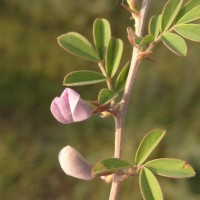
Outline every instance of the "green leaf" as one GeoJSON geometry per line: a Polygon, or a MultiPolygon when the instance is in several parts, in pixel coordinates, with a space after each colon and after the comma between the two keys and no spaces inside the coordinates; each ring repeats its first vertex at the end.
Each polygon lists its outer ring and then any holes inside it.
{"type": "Polygon", "coordinates": [[[121,59],[123,48],[123,43],[121,39],[119,39],[111,38],[109,42],[108,48],[107,51],[105,63],[106,67],[106,71],[109,77],[113,77],[115,74],[117,70],[121,59]]]}
{"type": "Polygon", "coordinates": [[[152,172],[159,175],[172,178],[186,178],[195,176],[195,172],[194,170],[189,164],[182,160],[171,158],[160,158],[162,159],[158,159],[152,160],[146,163],[145,164],[144,166],[150,170],[152,172]]]}
{"type": "Polygon", "coordinates": [[[58,42],[61,47],[69,52],[74,55],[91,61],[98,62],[100,61],[100,59],[97,54],[95,50],[91,44],[85,37],[78,33],[74,32],[70,32],[66,34],[64,34],[62,35],[57,38],[58,42]]]}
{"type": "Polygon", "coordinates": [[[179,13],[176,19],[176,22],[179,23],[185,23],[191,21],[193,21],[199,18],[198,16],[200,15],[199,10],[198,12],[200,4],[200,0],[192,0],[190,1],[184,5],[184,6],[179,13]]]}
{"type": "Polygon", "coordinates": [[[119,74],[116,80],[115,89],[118,93],[119,92],[123,90],[126,82],[130,66],[130,62],[128,62],[123,68],[119,74]]]}
{"type": "Polygon", "coordinates": [[[187,46],[183,38],[176,34],[172,33],[164,33],[161,35],[161,39],[165,46],[173,52],[179,56],[185,56],[187,53],[187,46]]]}
{"type": "Polygon", "coordinates": [[[135,44],[139,46],[141,42],[143,39],[143,37],[135,37],[134,42],[135,44]]]}
{"type": "Polygon", "coordinates": [[[150,20],[148,28],[149,34],[152,34],[154,36],[154,40],[158,37],[160,30],[161,19],[161,15],[157,16],[152,16],[150,20]]]}
{"type": "Polygon", "coordinates": [[[188,23],[192,21],[194,21],[200,18],[200,5],[197,7],[196,7],[182,17],[177,23],[177,24],[188,23]]]}
{"type": "Polygon", "coordinates": [[[109,89],[105,88],[103,89],[99,92],[98,99],[98,103],[99,101],[100,105],[104,105],[108,103],[118,96],[118,94],[116,93],[111,92],[109,89]]]}
{"type": "Polygon", "coordinates": [[[97,176],[108,175],[113,173],[117,171],[122,171],[122,170],[130,168],[132,165],[132,164],[126,161],[116,158],[109,158],[98,162],[93,166],[92,170],[92,174],[93,176],[97,176]]]}
{"type": "Polygon", "coordinates": [[[177,25],[174,27],[175,31],[183,37],[190,40],[199,42],[200,40],[200,25],[198,24],[181,24],[177,25]]]}
{"type": "Polygon", "coordinates": [[[172,24],[180,9],[183,2],[183,0],[169,0],[166,4],[162,12],[161,25],[161,31],[163,32],[167,31],[172,24]]]}
{"type": "Polygon", "coordinates": [[[139,183],[141,192],[144,200],[163,200],[163,195],[159,184],[156,178],[152,172],[146,168],[144,167],[140,172],[139,179],[139,183]]]}
{"type": "Polygon", "coordinates": [[[140,43],[140,45],[138,46],[143,47],[148,46],[152,41],[153,43],[154,37],[152,34],[149,34],[145,36],[140,43]]]}
{"type": "Polygon", "coordinates": [[[89,85],[98,83],[106,81],[106,78],[100,73],[94,71],[82,70],[78,70],[80,71],[75,71],[70,73],[65,76],[63,83],[63,85],[68,86],[78,86],[89,85]]]}
{"type": "Polygon", "coordinates": [[[111,37],[111,31],[109,22],[105,19],[101,19],[99,18],[94,21],[93,30],[93,36],[95,44],[99,54],[101,60],[103,60],[105,56],[106,50],[108,46],[109,41],[111,37]]]}
{"type": "Polygon", "coordinates": [[[135,161],[136,165],[141,165],[148,157],[160,142],[164,136],[166,132],[165,130],[157,129],[156,129],[147,133],[143,139],[142,140],[136,152],[135,161]]]}

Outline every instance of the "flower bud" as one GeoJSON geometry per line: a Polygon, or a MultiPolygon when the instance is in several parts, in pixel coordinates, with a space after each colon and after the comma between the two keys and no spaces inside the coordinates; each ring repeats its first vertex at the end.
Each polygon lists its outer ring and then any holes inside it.
{"type": "Polygon", "coordinates": [[[127,0],[127,2],[130,8],[134,11],[138,11],[138,0],[127,0]]]}
{"type": "Polygon", "coordinates": [[[86,160],[82,156],[77,150],[70,146],[65,146],[60,152],[58,157],[60,164],[61,167],[66,174],[73,177],[80,179],[87,180],[91,180],[93,177],[91,171],[92,173],[92,164],[91,164],[86,160]]]}
{"type": "Polygon", "coordinates": [[[99,177],[107,183],[111,183],[113,180],[113,178],[114,174],[110,174],[110,175],[105,176],[101,176],[99,177]]]}
{"type": "Polygon", "coordinates": [[[50,109],[54,117],[60,122],[64,124],[69,124],[75,122],[82,121],[88,118],[92,115],[93,111],[93,106],[87,102],[81,99],[79,94],[73,90],[69,88],[66,88],[63,92],[60,97],[55,97],[51,104],[50,109]]]}

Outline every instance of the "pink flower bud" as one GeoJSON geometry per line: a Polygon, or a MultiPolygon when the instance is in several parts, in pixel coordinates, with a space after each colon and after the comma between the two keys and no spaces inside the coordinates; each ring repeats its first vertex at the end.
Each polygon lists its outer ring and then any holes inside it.
{"type": "Polygon", "coordinates": [[[57,97],[52,101],[50,109],[54,117],[60,122],[64,124],[69,124],[75,122],[82,121],[88,118],[92,115],[93,111],[92,105],[85,101],[81,99],[79,94],[73,90],[69,88],[66,88],[63,92],[60,97],[57,97]]]}
{"type": "Polygon", "coordinates": [[[93,178],[91,173],[92,169],[92,164],[88,163],[80,154],[77,150],[70,146],[65,146],[60,152],[58,157],[61,167],[66,174],[73,177],[80,179],[86,180],[90,180],[93,178]]]}

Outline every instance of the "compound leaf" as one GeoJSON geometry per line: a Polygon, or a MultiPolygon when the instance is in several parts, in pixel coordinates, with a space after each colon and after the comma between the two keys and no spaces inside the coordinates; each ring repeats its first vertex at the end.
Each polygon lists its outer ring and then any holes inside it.
{"type": "Polygon", "coordinates": [[[94,84],[106,81],[106,78],[100,73],[94,71],[84,70],[78,70],[80,71],[75,71],[70,73],[65,76],[63,83],[63,85],[68,86],[81,86],[94,84]]]}
{"type": "Polygon", "coordinates": [[[97,54],[96,51],[91,44],[85,37],[78,33],[74,32],[70,32],[66,34],[64,34],[62,35],[57,38],[59,44],[62,48],[66,50],[72,54],[91,61],[98,62],[100,61],[100,59],[97,54]]]}
{"type": "Polygon", "coordinates": [[[98,162],[93,166],[92,171],[92,175],[95,176],[99,176],[108,175],[113,173],[117,171],[119,171],[130,168],[133,165],[127,161],[122,160],[117,158],[107,158],[109,159],[105,159],[98,162]]]}
{"type": "Polygon", "coordinates": [[[109,41],[111,37],[111,31],[109,22],[105,19],[101,19],[99,18],[94,21],[93,30],[93,36],[95,44],[99,54],[101,60],[103,60],[105,56],[106,51],[108,46],[109,41]]]}
{"type": "Polygon", "coordinates": [[[166,132],[165,130],[157,129],[156,129],[147,133],[143,139],[142,140],[136,152],[135,161],[136,165],[141,165],[148,157],[160,142],[164,136],[166,132]]]}
{"type": "Polygon", "coordinates": [[[104,105],[108,103],[118,96],[118,94],[110,91],[108,88],[103,88],[99,93],[98,98],[98,103],[99,101],[100,105],[104,105]]]}
{"type": "Polygon", "coordinates": [[[181,24],[177,25],[174,27],[175,31],[183,37],[190,40],[199,42],[200,40],[200,25],[198,24],[181,24]]]}
{"type": "Polygon", "coordinates": [[[178,14],[177,24],[188,23],[196,20],[200,18],[200,0],[194,0],[196,1],[191,1],[186,4],[180,12],[179,16],[178,14]]]}
{"type": "Polygon", "coordinates": [[[171,158],[162,158],[158,159],[152,160],[146,163],[145,164],[144,166],[150,170],[152,172],[159,175],[172,178],[185,178],[192,177],[195,175],[195,171],[194,170],[189,164],[182,160],[171,158]]]}
{"type": "Polygon", "coordinates": [[[161,15],[157,16],[152,16],[150,20],[148,28],[149,34],[153,35],[154,36],[154,40],[158,37],[160,30],[161,16],[161,15]]]}
{"type": "Polygon", "coordinates": [[[118,69],[122,54],[123,48],[123,43],[121,39],[119,39],[111,38],[109,42],[108,48],[107,50],[105,63],[106,67],[106,71],[109,77],[113,77],[118,69]]]}
{"type": "Polygon", "coordinates": [[[173,52],[179,56],[185,56],[187,53],[187,46],[183,38],[176,34],[172,33],[164,33],[161,35],[161,39],[164,45],[173,52]]]}
{"type": "Polygon", "coordinates": [[[139,183],[141,192],[144,200],[163,200],[163,195],[159,184],[156,178],[152,172],[148,169],[144,167],[140,172],[139,179],[139,183]]]}
{"type": "Polygon", "coordinates": [[[128,62],[123,68],[119,74],[116,80],[115,88],[116,92],[119,92],[123,90],[126,82],[130,66],[130,62],[128,62]]]}
{"type": "Polygon", "coordinates": [[[161,31],[164,32],[168,30],[168,29],[172,24],[180,9],[183,2],[183,0],[169,0],[166,4],[162,12],[161,25],[161,31]]]}

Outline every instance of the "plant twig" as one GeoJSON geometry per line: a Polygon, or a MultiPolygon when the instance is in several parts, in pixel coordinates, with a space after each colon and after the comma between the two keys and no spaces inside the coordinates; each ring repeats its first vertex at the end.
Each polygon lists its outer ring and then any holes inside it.
{"type": "Polygon", "coordinates": [[[112,88],[111,80],[108,76],[105,70],[104,66],[102,62],[99,62],[98,64],[100,69],[102,73],[106,78],[107,85],[109,89],[109,90],[113,91],[113,86],[112,88]]]}
{"type": "MultiPolygon", "coordinates": [[[[115,118],[115,151],[114,156],[117,158],[121,158],[122,150],[122,139],[124,126],[125,118],[129,101],[132,91],[134,82],[139,64],[141,63],[140,50],[134,46],[133,50],[131,63],[128,76],[123,95],[122,100],[120,104],[120,109],[119,114],[117,118],[115,118]]],[[[145,21],[150,2],[150,0],[143,0],[142,6],[139,14],[137,18],[135,18],[135,31],[136,35],[141,36],[142,36],[145,21]]],[[[120,181],[118,175],[114,174],[113,180],[111,188],[109,200],[117,200],[118,198],[119,189],[120,185],[120,181]]]]}

